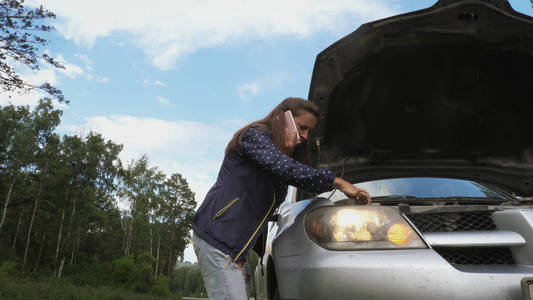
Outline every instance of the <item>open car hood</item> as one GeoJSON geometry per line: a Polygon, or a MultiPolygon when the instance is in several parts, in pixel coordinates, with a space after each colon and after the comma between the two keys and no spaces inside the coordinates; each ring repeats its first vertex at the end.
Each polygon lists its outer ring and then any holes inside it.
{"type": "Polygon", "coordinates": [[[427,176],[461,178],[497,184],[524,196],[533,196],[533,18],[514,11],[506,0],[442,0],[429,8],[365,24],[321,52],[316,59],[308,98],[319,106],[323,115],[312,137],[311,158],[316,167],[330,167],[338,176],[342,172],[354,182],[393,177],[427,176]]]}

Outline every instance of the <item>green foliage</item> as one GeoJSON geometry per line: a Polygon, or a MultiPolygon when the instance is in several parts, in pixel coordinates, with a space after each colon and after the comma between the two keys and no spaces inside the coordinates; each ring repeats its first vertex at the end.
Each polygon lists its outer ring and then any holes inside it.
{"type": "MultiPolygon", "coordinates": [[[[68,276],[65,277],[65,280],[75,285],[80,286],[96,286],[109,285],[109,283],[112,279],[111,264],[107,263],[106,264],[94,265],[80,264],[82,265],[77,266],[70,271],[68,276]]],[[[36,277],[39,278],[46,278],[46,276],[36,277]]],[[[50,271],[46,274],[48,275],[51,273],[50,271]]],[[[118,284],[113,286],[118,286],[118,284]]]]}
{"type": "Polygon", "coordinates": [[[168,287],[168,280],[166,276],[159,276],[153,283],[151,291],[151,294],[159,296],[168,296],[170,293],[168,287]]]}
{"type": "MultiPolygon", "coordinates": [[[[201,272],[197,263],[192,264],[190,263],[182,263],[173,271],[169,287],[171,291],[187,297],[207,297],[207,293],[205,289],[201,272]]],[[[247,258],[252,274],[259,262],[259,256],[252,250],[247,258]]],[[[250,294],[252,296],[256,295],[252,284],[250,294]]]]}
{"type": "Polygon", "coordinates": [[[121,258],[111,261],[111,268],[110,279],[114,282],[115,286],[121,287],[129,289],[133,286],[136,280],[136,269],[133,260],[132,255],[127,257],[121,258]]]}
{"type": "Polygon", "coordinates": [[[185,291],[184,289],[185,281],[189,272],[189,267],[179,267],[174,270],[173,269],[170,285],[169,287],[172,292],[176,292],[182,295],[184,295],[189,296],[191,291],[185,291]]]}
{"type": "Polygon", "coordinates": [[[117,300],[154,300],[165,299],[180,300],[181,298],[176,295],[145,295],[118,288],[104,287],[81,287],[66,282],[55,280],[44,281],[24,280],[20,280],[10,277],[0,276],[0,299],[33,299],[68,300],[98,300],[102,299],[117,300]]]}
{"type": "Polygon", "coordinates": [[[190,266],[186,265],[177,268],[173,271],[170,286],[170,290],[179,294],[183,296],[198,297],[206,297],[207,293],[204,286],[202,278],[201,272],[197,264],[195,264],[190,266]]]}
{"type": "MultiPolygon", "coordinates": [[[[99,133],[91,132],[83,136],[60,136],[53,131],[60,123],[61,111],[54,109],[51,100],[42,100],[34,109],[27,106],[0,106],[0,263],[9,262],[2,267],[4,275],[11,274],[15,267],[21,278],[45,280],[56,278],[77,286],[110,286],[146,293],[165,294],[163,274],[172,269],[184,250],[190,238],[190,231],[196,202],[185,178],[176,172],[169,177],[156,167],[151,166],[146,155],[124,167],[118,157],[123,147],[104,139],[99,133]]],[[[193,289],[199,295],[197,279],[188,282],[187,288],[193,289]]]]}
{"type": "Polygon", "coordinates": [[[156,263],[156,258],[155,258],[148,252],[146,251],[142,253],[137,257],[137,264],[140,265],[147,265],[151,267],[156,263]]]}
{"type": "Polygon", "coordinates": [[[9,261],[5,261],[0,267],[0,276],[18,276],[20,273],[20,268],[18,263],[9,261]]]}
{"type": "Polygon", "coordinates": [[[136,292],[145,293],[149,292],[152,287],[154,273],[153,275],[153,269],[152,265],[156,263],[156,259],[151,256],[149,252],[144,252],[137,257],[136,272],[137,273],[136,280],[137,278],[135,290],[136,292]]]}

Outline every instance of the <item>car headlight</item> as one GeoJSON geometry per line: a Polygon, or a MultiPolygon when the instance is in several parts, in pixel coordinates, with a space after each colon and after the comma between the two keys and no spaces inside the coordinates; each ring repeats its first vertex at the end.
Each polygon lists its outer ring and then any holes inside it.
{"type": "Polygon", "coordinates": [[[319,208],[310,212],[305,218],[305,225],[306,231],[310,238],[317,244],[327,249],[334,250],[354,250],[387,249],[427,248],[425,244],[418,235],[399,213],[397,209],[392,207],[368,206],[334,206],[319,208]]]}

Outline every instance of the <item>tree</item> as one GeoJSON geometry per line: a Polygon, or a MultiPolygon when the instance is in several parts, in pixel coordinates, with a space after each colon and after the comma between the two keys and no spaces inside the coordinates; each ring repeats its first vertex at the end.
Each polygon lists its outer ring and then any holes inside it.
{"type": "Polygon", "coordinates": [[[2,117],[2,127],[4,127],[4,119],[6,126],[6,132],[10,132],[9,138],[2,139],[4,143],[0,148],[6,150],[2,156],[6,158],[5,165],[5,171],[9,174],[10,182],[4,204],[0,221],[0,232],[5,222],[9,203],[10,203],[12,192],[17,178],[22,171],[35,169],[37,166],[37,153],[42,151],[45,147],[49,137],[60,122],[61,111],[53,109],[50,99],[43,99],[32,113],[28,107],[18,107],[8,106],[3,110],[2,117]]]}
{"type": "Polygon", "coordinates": [[[55,19],[55,14],[45,9],[41,5],[39,8],[31,9],[24,6],[24,0],[2,0],[0,3],[0,88],[4,91],[12,91],[23,92],[35,89],[39,89],[48,93],[50,97],[57,99],[60,102],[68,103],[60,90],[47,83],[37,86],[22,79],[19,74],[14,64],[19,63],[33,70],[39,70],[42,63],[46,63],[57,68],[64,68],[60,63],[55,60],[46,53],[41,53],[40,48],[46,45],[49,42],[38,34],[53,31],[54,27],[45,24],[46,19],[55,19]]]}
{"type": "Polygon", "coordinates": [[[193,297],[204,297],[207,295],[198,263],[192,264],[183,264],[175,269],[173,271],[171,281],[169,285],[170,290],[177,293],[182,296],[193,297]]]}
{"type": "Polygon", "coordinates": [[[29,130],[26,125],[30,113],[28,107],[21,107],[7,106],[0,111],[0,131],[2,135],[0,143],[0,148],[1,158],[0,163],[2,174],[7,180],[6,194],[3,208],[0,220],[0,235],[5,222],[9,205],[13,192],[14,186],[21,169],[29,160],[26,149],[24,145],[31,141],[29,137],[30,135],[29,130]]]}
{"type": "Polygon", "coordinates": [[[171,229],[171,234],[169,244],[169,256],[168,269],[167,274],[170,279],[172,268],[174,264],[173,255],[174,248],[180,256],[183,256],[183,252],[188,242],[190,235],[190,230],[192,227],[192,221],[196,204],[194,197],[194,192],[190,189],[186,179],[182,177],[180,173],[174,173],[166,182],[167,191],[166,192],[166,207],[163,215],[166,219],[167,224],[169,224],[171,229]]]}
{"type": "Polygon", "coordinates": [[[123,219],[124,237],[124,256],[132,255],[146,251],[152,253],[153,241],[153,222],[157,217],[155,214],[165,200],[162,197],[162,191],[164,187],[165,175],[156,167],[149,167],[147,156],[143,156],[137,161],[133,161],[123,172],[122,182],[118,194],[123,201],[128,202],[130,207],[129,213],[125,215],[123,219]]]}
{"type": "Polygon", "coordinates": [[[115,285],[140,292],[161,295],[168,294],[167,284],[174,280],[182,292],[194,295],[205,295],[199,270],[195,268],[177,281],[167,275],[173,270],[177,260],[183,259],[183,251],[190,237],[191,225],[195,207],[194,194],[189,187],[186,179],[177,173],[167,177],[160,169],[149,165],[148,157],[144,156],[124,168],[118,157],[123,147],[104,139],[101,135],[92,132],[85,136],[61,136],[53,132],[60,123],[61,111],[53,109],[51,99],[44,99],[36,107],[8,105],[0,109],[0,265],[6,263],[17,269],[19,275],[38,278],[43,276],[64,277],[78,285],[115,285]],[[118,205],[129,204],[129,210],[122,213],[118,205]]]}
{"type": "Polygon", "coordinates": [[[33,211],[27,235],[27,240],[22,268],[24,272],[24,269],[31,239],[32,228],[41,194],[44,178],[47,174],[50,161],[54,159],[59,141],[59,137],[52,132],[59,125],[62,112],[58,110],[54,110],[49,99],[40,103],[32,114],[32,119],[35,125],[33,125],[36,135],[36,142],[37,146],[36,151],[34,154],[35,159],[34,168],[39,174],[37,193],[35,198],[33,211]]]}

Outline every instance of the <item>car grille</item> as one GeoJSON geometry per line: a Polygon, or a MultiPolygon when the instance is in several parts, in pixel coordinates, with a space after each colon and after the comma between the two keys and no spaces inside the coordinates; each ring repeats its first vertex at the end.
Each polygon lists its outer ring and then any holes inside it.
{"type": "Polygon", "coordinates": [[[506,248],[500,248],[491,247],[489,248],[436,248],[435,250],[444,258],[453,265],[514,265],[515,263],[512,255],[510,249],[506,248]]]}
{"type": "MultiPolygon", "coordinates": [[[[409,213],[405,215],[421,233],[434,232],[477,231],[498,230],[491,216],[493,211],[472,211],[450,212],[426,213],[409,213]]],[[[453,265],[514,265],[515,261],[509,248],[505,247],[462,247],[458,248],[436,247],[433,249],[453,265]]]]}
{"type": "Polygon", "coordinates": [[[457,212],[437,213],[407,214],[408,217],[415,226],[422,232],[442,232],[465,231],[475,231],[496,230],[496,227],[491,217],[492,211],[476,211],[472,212],[457,212]]]}

